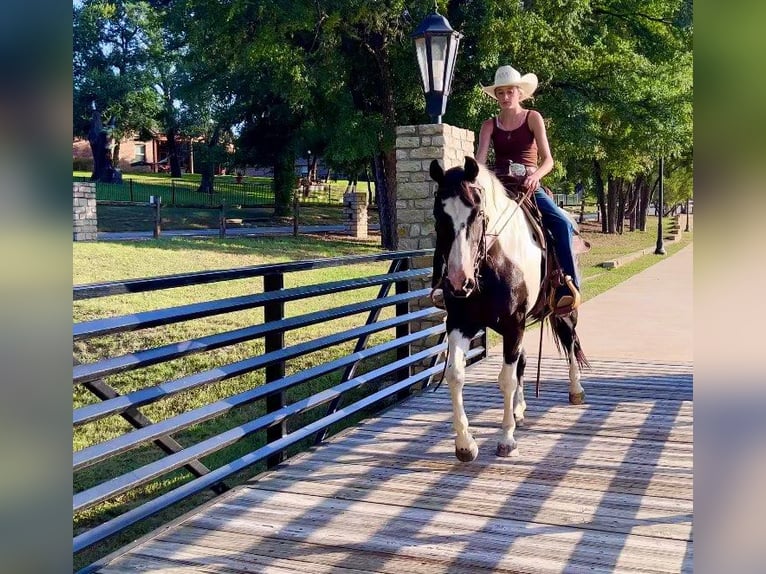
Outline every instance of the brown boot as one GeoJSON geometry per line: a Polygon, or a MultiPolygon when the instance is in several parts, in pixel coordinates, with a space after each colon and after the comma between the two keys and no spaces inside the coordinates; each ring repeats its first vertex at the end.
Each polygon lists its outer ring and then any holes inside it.
{"type": "Polygon", "coordinates": [[[553,306],[553,311],[555,315],[560,316],[568,315],[580,306],[581,302],[581,294],[573,282],[571,276],[565,274],[564,281],[571,294],[561,296],[555,303],[553,306]]]}

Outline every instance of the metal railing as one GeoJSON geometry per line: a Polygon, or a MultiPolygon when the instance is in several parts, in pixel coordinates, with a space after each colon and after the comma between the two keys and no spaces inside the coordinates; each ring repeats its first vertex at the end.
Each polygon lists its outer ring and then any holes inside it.
{"type": "MultiPolygon", "coordinates": [[[[425,388],[442,372],[445,327],[438,309],[431,307],[410,311],[409,302],[422,299],[430,289],[409,290],[410,280],[427,278],[432,270],[412,267],[412,259],[431,255],[432,249],[314,260],[75,286],[73,301],[132,294],[143,298],[167,289],[262,277],[262,292],[78,322],[73,325],[73,343],[81,348],[88,342],[118,339],[131,333],[262,307],[264,322],[112,356],[82,364],[74,361],[73,384],[94,394],[100,400],[73,409],[74,429],[119,415],[135,429],[72,452],[74,475],[125,454],[140,446],[156,445],[164,456],[114,476],[103,476],[81,487],[72,497],[75,515],[142,487],[180,468],[189,471],[186,482],[74,536],[73,551],[77,553],[208,488],[219,494],[229,487],[222,481],[257,463],[279,464],[285,450],[305,441],[321,441],[330,427],[362,413],[384,400],[403,399],[416,387],[425,388]],[[119,375],[139,373],[141,382],[152,378],[141,374],[149,367],[262,338],[263,353],[122,392],[105,381],[119,375]],[[264,383],[153,422],[139,409],[255,371],[264,372],[264,383]],[[387,273],[285,288],[285,277],[302,271],[367,264],[390,261],[387,273]],[[187,447],[172,435],[259,401],[265,408],[248,419],[187,447]],[[377,296],[293,316],[285,315],[285,303],[348,292],[377,286],[377,296]],[[286,346],[284,333],[354,315],[359,325],[339,332],[330,326],[312,339],[286,346]],[[265,443],[224,463],[211,471],[200,459],[259,433],[265,443]],[[287,373],[288,361],[354,341],[354,351],[287,373]],[[323,389],[289,400],[287,391],[300,389],[331,373],[336,377],[323,389]],[[430,318],[434,326],[412,332],[411,322],[430,318]],[[381,318],[382,310],[393,307],[390,318],[381,318]],[[425,339],[437,337],[438,343],[427,347],[425,339]],[[384,341],[371,343],[373,334],[384,341]],[[310,410],[314,416],[300,420],[310,410]],[[413,343],[423,350],[413,352],[413,343]]],[[[485,355],[486,337],[481,332],[468,355],[474,361],[485,355]]]]}
{"type": "MultiPolygon", "coordinates": [[[[253,182],[213,181],[214,193],[210,194],[197,191],[198,186],[197,182],[175,179],[158,178],[156,182],[136,179],[126,175],[121,183],[112,183],[96,182],[96,201],[123,202],[148,202],[151,196],[161,196],[164,205],[170,207],[202,207],[217,206],[224,203],[230,206],[236,205],[244,208],[257,207],[273,207],[275,203],[273,184],[265,182],[253,182]]],[[[307,193],[301,188],[297,194],[300,204],[342,204],[343,187],[329,184],[318,184],[310,187],[307,193]]],[[[75,181],[87,181],[87,178],[75,178],[75,181]]]]}

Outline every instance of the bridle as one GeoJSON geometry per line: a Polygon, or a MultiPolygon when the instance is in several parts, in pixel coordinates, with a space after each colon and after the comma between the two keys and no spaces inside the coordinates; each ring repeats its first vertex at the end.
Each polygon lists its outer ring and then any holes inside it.
{"type": "MultiPolygon", "coordinates": [[[[488,218],[483,207],[481,207],[477,216],[481,218],[482,226],[479,244],[474,261],[474,273],[477,279],[477,291],[479,283],[478,279],[480,266],[487,260],[489,251],[496,241],[505,227],[513,218],[516,213],[521,207],[522,203],[528,200],[534,190],[526,190],[516,204],[515,208],[496,231],[490,232],[487,228],[488,222],[488,218]],[[490,238],[488,242],[487,237],[490,238]]],[[[481,198],[482,206],[485,201],[485,191],[483,187],[477,183],[468,181],[465,185],[467,189],[477,192],[481,198]]],[[[505,213],[510,206],[504,209],[493,225],[494,228],[499,221],[503,220],[505,213]]]]}

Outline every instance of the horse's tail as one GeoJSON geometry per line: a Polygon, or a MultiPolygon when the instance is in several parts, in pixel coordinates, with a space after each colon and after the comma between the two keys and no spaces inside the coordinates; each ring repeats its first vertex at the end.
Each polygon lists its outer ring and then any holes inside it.
{"type": "Polygon", "coordinates": [[[570,347],[572,349],[575,358],[580,368],[591,367],[585,355],[578,335],[576,331],[577,316],[576,311],[568,316],[562,316],[550,315],[549,319],[554,340],[557,350],[564,355],[568,355],[570,347]]]}

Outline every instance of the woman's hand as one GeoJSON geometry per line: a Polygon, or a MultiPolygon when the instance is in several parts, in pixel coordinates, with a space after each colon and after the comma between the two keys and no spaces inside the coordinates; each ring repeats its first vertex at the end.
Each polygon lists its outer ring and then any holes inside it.
{"type": "Polygon", "coordinates": [[[522,184],[525,191],[530,192],[534,192],[540,185],[540,177],[535,173],[527,175],[522,184]]]}

